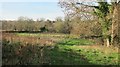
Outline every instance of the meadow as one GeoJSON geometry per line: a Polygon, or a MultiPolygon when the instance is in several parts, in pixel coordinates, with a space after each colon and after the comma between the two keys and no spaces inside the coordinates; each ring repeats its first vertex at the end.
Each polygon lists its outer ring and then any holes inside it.
{"type": "Polygon", "coordinates": [[[89,39],[83,39],[76,35],[62,34],[37,33],[3,33],[2,36],[2,54],[3,52],[2,60],[3,58],[2,63],[4,65],[45,65],[43,64],[48,65],[116,65],[120,64],[119,62],[119,58],[120,54],[118,52],[118,48],[113,46],[107,47],[102,45],[98,45],[96,42],[96,41],[89,39]]]}
{"type": "Polygon", "coordinates": [[[115,67],[117,67],[120,63],[120,57],[119,59],[120,53],[119,49],[120,47],[120,30],[119,32],[120,26],[120,18],[119,20],[120,14],[120,1],[116,0],[113,3],[113,0],[101,0],[101,2],[96,0],[96,2],[90,1],[92,2],[86,2],[79,0],[60,0],[57,2],[55,2],[57,7],[58,5],[61,9],[64,15],[63,17],[61,13],[55,10],[59,10],[59,9],[54,8],[53,3],[51,4],[47,3],[43,3],[40,7],[38,2],[36,5],[36,2],[30,3],[26,2],[26,6],[21,2],[20,4],[12,3],[3,3],[2,7],[12,7],[7,9],[3,10],[3,12],[5,16],[0,21],[0,32],[2,37],[0,41],[2,44],[2,56],[2,65],[55,65],[115,65],[115,67]],[[36,6],[33,7],[32,3],[35,3],[36,6]],[[18,13],[16,8],[16,10],[15,11],[15,7],[18,8],[18,13]],[[11,13],[11,10],[16,12],[11,13]],[[48,6],[49,9],[49,10],[46,10],[48,6]],[[37,11],[38,8],[41,11],[37,11]],[[10,15],[6,15],[9,14],[9,13],[6,12],[10,12],[10,15]],[[50,5],[51,7],[50,9],[49,7],[50,5]],[[54,10],[52,11],[51,11],[53,8],[54,10]],[[31,13],[27,15],[27,13],[31,13]],[[7,6],[4,5],[6,4],[7,6]],[[36,8],[34,9],[31,8],[36,8]],[[45,8],[44,10],[42,9],[45,8]],[[30,10],[28,11],[25,10],[30,10]],[[16,15],[18,14],[19,16],[16,15]],[[11,17],[13,16],[14,18],[11,17]]]}

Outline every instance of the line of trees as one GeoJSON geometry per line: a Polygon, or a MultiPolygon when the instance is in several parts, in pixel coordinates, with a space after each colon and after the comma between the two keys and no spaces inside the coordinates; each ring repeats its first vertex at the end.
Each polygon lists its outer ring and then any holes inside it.
{"type": "Polygon", "coordinates": [[[68,17],[65,17],[64,21],[61,17],[57,17],[55,21],[46,20],[42,19],[35,21],[29,18],[23,17],[19,17],[18,20],[14,21],[2,21],[2,30],[9,31],[23,31],[30,32],[34,31],[32,32],[36,31],[40,32],[55,33],[62,33],[69,34],[84,35],[101,35],[101,31],[100,27],[101,28],[99,23],[98,23],[96,22],[98,21],[94,20],[81,21],[77,18],[75,18],[71,20],[70,21],[68,17]],[[89,27],[88,25],[89,23],[89,27]]]}

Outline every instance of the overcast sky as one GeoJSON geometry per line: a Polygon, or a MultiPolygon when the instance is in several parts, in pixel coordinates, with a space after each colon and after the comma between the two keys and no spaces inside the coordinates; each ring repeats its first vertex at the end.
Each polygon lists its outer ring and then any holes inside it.
{"type": "Polygon", "coordinates": [[[1,17],[0,18],[1,19],[5,20],[3,19],[10,20],[14,20],[21,16],[27,17],[29,18],[33,18],[35,20],[41,18],[43,18],[53,20],[57,17],[64,17],[64,12],[63,14],[62,10],[58,4],[58,0],[41,0],[37,1],[39,0],[33,0],[35,1],[31,0],[27,1],[29,0],[1,0],[0,3],[0,16],[3,16],[1,17]]]}

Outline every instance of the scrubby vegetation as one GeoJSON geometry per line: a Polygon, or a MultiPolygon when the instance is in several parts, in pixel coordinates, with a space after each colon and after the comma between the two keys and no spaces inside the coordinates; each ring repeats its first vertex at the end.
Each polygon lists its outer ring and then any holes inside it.
{"type": "MultiPolygon", "coordinates": [[[[29,37],[27,33],[23,35],[23,33],[19,34],[10,34],[9,32],[9,36],[13,35],[13,36],[15,36],[10,38],[14,39],[16,35],[16,37],[21,37],[23,36],[27,38],[32,37],[36,38],[36,35],[37,35],[38,39],[39,37],[42,38],[38,41],[42,40],[43,41],[44,39],[44,42],[39,44],[33,43],[31,42],[27,43],[23,43],[23,41],[18,41],[6,39],[4,39],[8,37],[8,35],[6,35],[6,37],[3,38],[2,48],[3,56],[2,58],[3,60],[2,64],[5,65],[39,65],[43,64],[52,65],[88,65],[100,65],[98,64],[105,65],[109,65],[109,64],[113,65],[117,65],[119,60],[118,57],[120,54],[118,54],[118,48],[112,47],[108,48],[104,46],[96,45],[95,46],[95,42],[91,40],[75,38],[76,37],[66,38],[70,36],[71,35],[59,34],[53,35],[45,34],[31,34],[29,37]],[[54,43],[49,44],[50,42],[49,38],[53,38],[50,40],[54,40],[54,43]],[[62,37],[62,39],[58,38],[62,36],[68,36],[66,37],[62,37]],[[48,38],[47,40],[44,38],[48,38]],[[47,42],[49,43],[46,43],[47,42]]],[[[27,42],[28,39],[25,41],[27,42]]],[[[3,34],[4,36],[5,36],[5,34],[3,34]]]]}
{"type": "Polygon", "coordinates": [[[2,60],[3,58],[2,63],[4,65],[45,65],[43,64],[52,65],[116,65],[120,64],[119,57],[120,56],[119,49],[120,31],[118,31],[120,27],[119,26],[120,18],[119,20],[120,13],[119,15],[120,7],[120,2],[112,2],[108,3],[103,0],[103,2],[98,2],[90,4],[90,3],[79,2],[78,0],[59,0],[59,1],[58,5],[64,10],[65,14],[65,16],[63,20],[61,17],[57,17],[55,21],[41,19],[36,21],[30,18],[24,17],[19,17],[18,20],[10,21],[5,20],[1,20],[2,22],[2,28],[0,32],[2,31],[2,38],[0,41],[2,41],[2,60]]]}

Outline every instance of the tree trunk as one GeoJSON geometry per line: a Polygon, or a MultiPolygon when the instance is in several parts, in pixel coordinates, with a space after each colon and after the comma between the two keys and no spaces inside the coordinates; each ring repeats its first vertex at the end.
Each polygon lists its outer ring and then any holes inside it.
{"type": "Polygon", "coordinates": [[[102,33],[102,35],[103,45],[109,47],[110,44],[108,34],[109,29],[108,31],[107,28],[105,24],[106,23],[105,18],[99,18],[99,22],[101,23],[102,33]]]}
{"type": "Polygon", "coordinates": [[[107,44],[106,42],[108,48],[110,45],[109,38],[106,38],[106,39],[107,44]]]}
{"type": "Polygon", "coordinates": [[[118,26],[119,22],[118,18],[119,12],[118,7],[119,9],[118,3],[114,3],[113,6],[113,10],[112,23],[111,36],[111,45],[114,45],[114,37],[117,36],[118,36],[118,26]]]}
{"type": "MultiPolygon", "coordinates": [[[[120,12],[118,15],[118,43],[120,49],[120,12]]],[[[120,11],[120,3],[118,4],[119,6],[118,7],[118,11],[120,11]]]]}
{"type": "Polygon", "coordinates": [[[103,39],[104,45],[105,46],[109,47],[110,45],[110,43],[109,38],[105,38],[103,39]]]}
{"type": "Polygon", "coordinates": [[[111,45],[113,45],[114,37],[114,33],[113,28],[114,30],[113,26],[114,27],[112,22],[112,28],[111,39],[111,45]]]}

